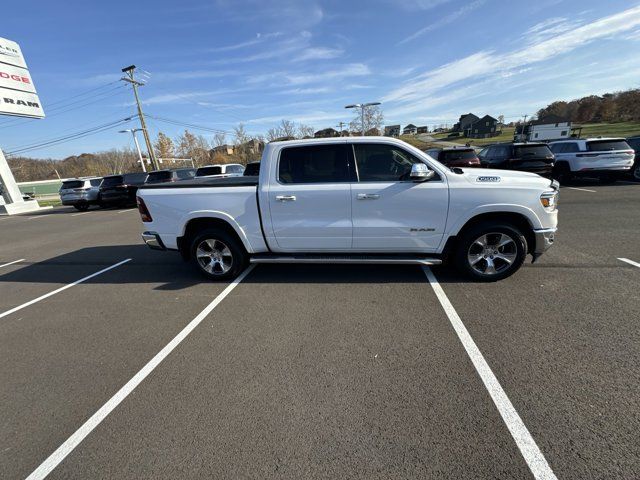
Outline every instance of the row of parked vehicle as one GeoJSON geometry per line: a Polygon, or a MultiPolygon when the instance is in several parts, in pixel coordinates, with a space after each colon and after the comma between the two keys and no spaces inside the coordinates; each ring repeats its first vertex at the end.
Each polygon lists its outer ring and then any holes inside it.
{"type": "Polygon", "coordinates": [[[579,177],[595,177],[602,183],[611,183],[624,176],[630,176],[640,182],[640,136],[626,138],[591,138],[583,139],[575,138],[544,143],[538,142],[516,142],[500,143],[488,146],[477,153],[472,147],[463,147],[436,149],[430,149],[425,152],[448,167],[480,167],[526,171],[536,173],[543,176],[555,178],[563,182],[579,177]]]}
{"type": "Polygon", "coordinates": [[[86,211],[91,205],[97,205],[103,208],[132,206],[136,204],[136,195],[138,188],[144,185],[183,181],[198,178],[220,178],[247,175],[257,175],[256,165],[250,164],[246,167],[240,164],[224,164],[220,165],[210,165],[198,168],[184,168],[159,170],[146,173],[138,172],[113,175],[102,177],[84,177],[65,180],[59,191],[60,198],[63,205],[72,206],[81,211],[86,211]]]}

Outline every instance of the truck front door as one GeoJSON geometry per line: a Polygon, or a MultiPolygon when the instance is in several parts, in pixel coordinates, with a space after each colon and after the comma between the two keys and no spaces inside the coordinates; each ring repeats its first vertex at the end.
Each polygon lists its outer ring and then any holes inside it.
{"type": "Polygon", "coordinates": [[[409,179],[412,164],[422,162],[412,154],[396,145],[380,143],[353,143],[353,149],[358,181],[352,185],[353,250],[365,252],[432,252],[437,250],[443,237],[447,216],[449,199],[447,181],[438,174],[434,179],[424,182],[414,182],[409,179]]]}
{"type": "Polygon", "coordinates": [[[352,241],[351,192],[348,147],[342,140],[340,143],[285,147],[280,151],[275,180],[270,183],[269,192],[269,205],[273,235],[279,248],[286,251],[320,252],[324,251],[345,252],[350,250],[352,241]]]}

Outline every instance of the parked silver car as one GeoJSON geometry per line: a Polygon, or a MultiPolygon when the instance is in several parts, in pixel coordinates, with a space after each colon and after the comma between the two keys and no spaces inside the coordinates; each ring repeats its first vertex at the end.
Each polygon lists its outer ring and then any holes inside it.
{"type": "Polygon", "coordinates": [[[63,181],[62,185],[59,191],[60,198],[63,205],[68,205],[73,206],[78,210],[83,211],[88,209],[91,205],[99,203],[99,188],[102,182],[102,178],[98,177],[71,179],[63,181]]]}

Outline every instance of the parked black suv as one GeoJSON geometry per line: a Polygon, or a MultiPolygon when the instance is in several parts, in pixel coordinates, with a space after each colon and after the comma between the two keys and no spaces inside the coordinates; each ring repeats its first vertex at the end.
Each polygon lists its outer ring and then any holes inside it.
{"type": "Polygon", "coordinates": [[[640,181],[640,136],[633,136],[635,137],[630,137],[626,139],[630,147],[634,149],[635,153],[635,159],[634,164],[631,170],[631,175],[635,181],[640,181]]]}
{"type": "Polygon", "coordinates": [[[515,170],[526,171],[538,174],[543,176],[550,177],[555,163],[555,157],[546,143],[538,143],[526,142],[524,143],[507,143],[491,145],[482,150],[478,155],[483,167],[491,168],[515,170]]]}
{"type": "Polygon", "coordinates": [[[136,204],[136,194],[138,189],[145,181],[147,177],[147,173],[127,173],[127,174],[107,176],[102,180],[98,196],[98,202],[101,207],[115,206],[122,207],[136,204]]]}
{"type": "Polygon", "coordinates": [[[253,162],[248,162],[244,171],[243,176],[259,176],[260,166],[260,161],[257,161],[253,162]]]}
{"type": "Polygon", "coordinates": [[[180,169],[170,169],[153,171],[148,174],[145,184],[153,184],[169,182],[176,182],[174,181],[193,179],[196,175],[196,170],[193,168],[182,168],[180,169]]]}

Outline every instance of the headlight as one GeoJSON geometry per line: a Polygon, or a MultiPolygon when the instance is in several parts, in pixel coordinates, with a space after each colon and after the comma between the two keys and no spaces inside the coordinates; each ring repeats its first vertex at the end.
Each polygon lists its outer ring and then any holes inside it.
{"type": "Polygon", "coordinates": [[[550,210],[554,210],[557,208],[559,196],[558,190],[553,192],[547,192],[543,193],[540,197],[540,201],[542,206],[550,210]]]}

